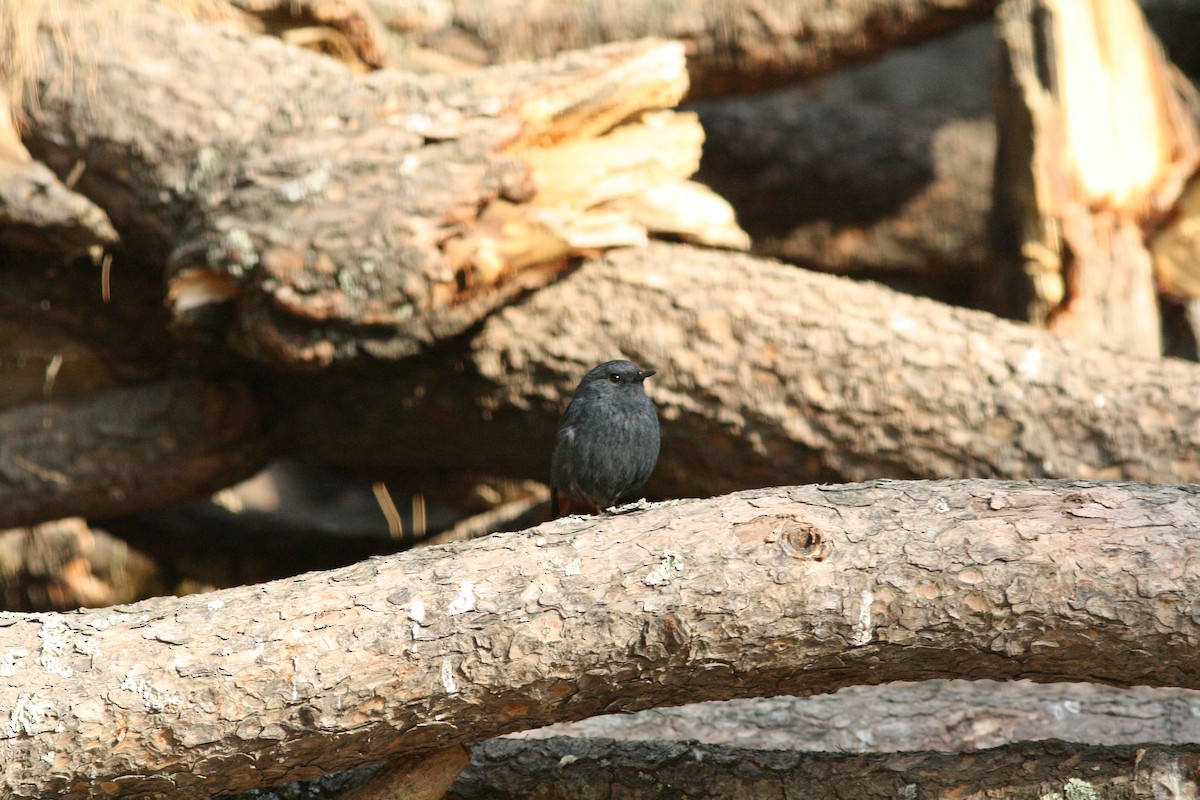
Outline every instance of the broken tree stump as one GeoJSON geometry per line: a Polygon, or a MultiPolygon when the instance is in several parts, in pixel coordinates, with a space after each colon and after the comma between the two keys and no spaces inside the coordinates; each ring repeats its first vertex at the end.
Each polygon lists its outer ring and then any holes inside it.
{"type": "Polygon", "coordinates": [[[992,305],[999,310],[1074,337],[1145,355],[1161,355],[1162,337],[1152,258],[1146,244],[1147,232],[1171,211],[1186,180],[1200,162],[1200,133],[1184,98],[1195,91],[1173,70],[1133,0],[1110,0],[1084,4],[1054,0],[1006,0],[999,9],[1000,68],[997,80],[998,148],[994,188],[993,235],[1001,266],[991,282],[992,305]]]}

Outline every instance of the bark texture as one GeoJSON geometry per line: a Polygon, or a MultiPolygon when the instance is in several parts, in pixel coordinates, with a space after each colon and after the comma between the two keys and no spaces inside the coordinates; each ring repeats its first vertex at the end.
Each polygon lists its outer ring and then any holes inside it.
{"type": "Polygon", "coordinates": [[[747,257],[666,244],[612,253],[490,318],[464,353],[416,366],[387,381],[379,371],[335,380],[306,380],[287,391],[296,457],[432,477],[462,469],[546,479],[558,417],[580,375],[593,365],[621,354],[660,370],[647,386],[663,424],[663,448],[647,496],[710,495],[756,485],[895,477],[1074,477],[1162,482],[1200,482],[1200,369],[1180,361],[1144,360],[1081,344],[991,316],[747,257]]]}
{"type": "Polygon", "coordinates": [[[257,403],[243,388],[179,380],[113,391],[78,400],[27,405],[0,414],[0,529],[26,525],[67,516],[100,517],[178,501],[209,492],[250,476],[264,465],[269,443],[257,403]]]}
{"type": "MultiPolygon", "coordinates": [[[[895,477],[1076,477],[1170,483],[1200,481],[1199,370],[1175,360],[1144,360],[1088,346],[996,318],[743,256],[679,246],[653,245],[599,259],[489,319],[473,337],[408,363],[292,378],[256,372],[255,398],[240,408],[271,400],[273,424],[282,434],[269,445],[274,454],[360,471],[415,492],[469,472],[546,480],[558,417],[580,375],[595,363],[623,354],[660,369],[649,387],[663,422],[664,446],[648,496],[710,495],[755,485],[895,477]]],[[[27,482],[13,492],[28,515],[8,525],[96,512],[85,502],[65,503],[55,481],[27,482]]],[[[128,475],[127,509],[164,502],[163,487],[128,475]]],[[[28,438],[7,437],[4,457],[37,463],[43,434],[28,438]]],[[[208,452],[224,452],[236,468],[238,451],[214,429],[208,452]]],[[[135,463],[134,440],[110,438],[121,463],[135,463]]]]}
{"type": "Polygon", "coordinates": [[[1200,583],[1192,564],[1200,547],[1200,496],[1187,487],[1061,483],[887,483],[785,488],[659,506],[631,515],[562,520],[530,531],[429,548],[340,570],[206,595],[65,615],[9,616],[0,634],[9,674],[0,678],[0,700],[10,719],[0,740],[0,786],[13,797],[107,797],[125,791],[195,797],[283,782],[407,752],[447,747],[559,720],[707,699],[829,692],[848,685],[948,677],[1199,687],[1194,606],[1200,583]]]}
{"type": "MultiPolygon", "coordinates": [[[[75,254],[113,244],[118,240],[116,233],[103,211],[84,197],[68,189],[44,164],[30,160],[13,163],[6,161],[0,155],[0,246],[56,253],[75,254]]],[[[0,92],[0,108],[3,102],[3,96],[0,92]]]]}

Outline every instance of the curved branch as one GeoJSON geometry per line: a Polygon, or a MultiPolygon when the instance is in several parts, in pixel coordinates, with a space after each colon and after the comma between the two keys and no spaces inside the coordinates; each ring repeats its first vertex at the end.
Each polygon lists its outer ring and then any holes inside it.
{"type": "Polygon", "coordinates": [[[1200,493],[1187,487],[966,481],[785,488],[662,505],[626,516],[565,519],[533,530],[426,549],[264,585],[65,615],[7,616],[1,629],[0,707],[9,721],[0,735],[1,788],[12,797],[38,797],[66,790],[128,788],[186,798],[247,789],[401,754],[471,742],[560,720],[708,699],[827,692],[849,685],[949,677],[1200,687],[1193,642],[1200,631],[1193,610],[1200,583],[1193,561],[1200,548],[1200,493]]]}

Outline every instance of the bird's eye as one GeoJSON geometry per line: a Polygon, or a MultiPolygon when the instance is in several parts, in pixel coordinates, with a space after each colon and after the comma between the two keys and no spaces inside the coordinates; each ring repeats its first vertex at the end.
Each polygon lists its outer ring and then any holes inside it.
{"type": "Polygon", "coordinates": [[[609,373],[608,377],[609,377],[610,381],[615,384],[621,382],[621,375],[617,373],[609,373]]]}

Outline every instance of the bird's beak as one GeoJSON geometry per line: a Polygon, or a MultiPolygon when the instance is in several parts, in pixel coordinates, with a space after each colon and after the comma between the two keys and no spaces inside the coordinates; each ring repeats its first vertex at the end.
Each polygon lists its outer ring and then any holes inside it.
{"type": "Polygon", "coordinates": [[[644,380],[647,378],[656,374],[656,370],[652,369],[646,370],[640,370],[639,372],[640,380],[644,380]]]}

